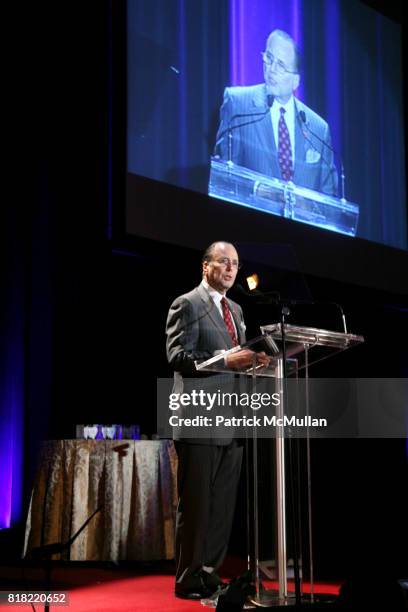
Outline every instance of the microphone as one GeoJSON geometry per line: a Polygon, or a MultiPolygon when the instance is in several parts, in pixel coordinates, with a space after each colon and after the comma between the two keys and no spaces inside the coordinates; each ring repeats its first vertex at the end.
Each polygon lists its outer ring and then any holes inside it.
{"type": "MultiPolygon", "coordinates": [[[[300,110],[297,115],[300,120],[301,124],[305,126],[311,135],[315,138],[322,144],[328,148],[334,155],[338,155],[340,160],[341,170],[341,199],[344,203],[346,201],[345,194],[345,178],[344,167],[342,159],[337,153],[334,148],[325,141],[310,128],[307,120],[306,115],[304,110],[300,110]]],[[[305,138],[312,146],[316,151],[317,149],[313,143],[307,136],[304,130],[302,128],[302,132],[305,138]]],[[[326,164],[330,167],[330,164],[323,158],[326,164]]]]}
{"type": "MultiPolygon", "coordinates": [[[[222,134],[226,134],[230,128],[231,130],[231,125],[234,120],[238,118],[250,117],[259,116],[264,116],[273,105],[274,97],[272,94],[267,94],[266,99],[267,97],[267,106],[265,111],[254,113],[242,113],[234,114],[230,119],[228,123],[228,127],[220,136],[221,139],[222,134]]],[[[234,129],[241,126],[232,126],[232,129],[234,129]]]]}
{"type": "Polygon", "coordinates": [[[334,303],[339,309],[342,317],[344,333],[346,334],[348,333],[346,324],[346,320],[345,315],[343,309],[340,304],[334,303]]]}
{"type": "Polygon", "coordinates": [[[222,131],[217,140],[214,147],[214,154],[216,149],[223,140],[225,135],[228,134],[228,162],[232,162],[232,134],[233,130],[258,122],[263,120],[265,116],[269,113],[270,109],[273,105],[274,97],[272,94],[267,94],[267,106],[265,110],[261,112],[253,113],[240,113],[232,115],[228,122],[228,127],[222,131]],[[247,117],[258,118],[248,121],[234,125],[231,124],[237,119],[244,118],[249,118],[247,117]]]}
{"type": "Polygon", "coordinates": [[[248,293],[240,283],[235,283],[235,288],[247,297],[258,298],[255,300],[259,303],[279,304],[291,306],[294,305],[322,305],[326,306],[331,305],[336,307],[340,312],[342,320],[344,333],[348,334],[345,315],[342,307],[339,303],[330,301],[299,300],[293,299],[282,299],[281,295],[278,291],[264,292],[257,289],[248,293]]]}
{"type": "Polygon", "coordinates": [[[342,320],[344,333],[346,334],[348,333],[346,324],[346,320],[344,312],[342,307],[339,303],[331,301],[326,301],[316,300],[318,301],[310,300],[288,300],[287,302],[291,305],[312,305],[329,306],[331,305],[336,307],[340,312],[341,318],[342,320]]]}
{"type": "Polygon", "coordinates": [[[346,334],[348,333],[346,324],[346,320],[344,312],[342,307],[339,303],[331,301],[325,301],[317,300],[319,301],[305,300],[294,300],[290,302],[293,304],[299,304],[320,305],[327,306],[331,305],[336,307],[340,312],[341,318],[342,320],[344,333],[346,334]]]}

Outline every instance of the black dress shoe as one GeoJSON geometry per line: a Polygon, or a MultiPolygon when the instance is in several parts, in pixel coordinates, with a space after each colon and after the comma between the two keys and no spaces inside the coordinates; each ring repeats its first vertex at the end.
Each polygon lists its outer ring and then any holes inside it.
{"type": "Polygon", "coordinates": [[[204,570],[202,570],[200,575],[205,586],[214,593],[217,589],[227,586],[215,572],[210,573],[204,570]]]}
{"type": "Polygon", "coordinates": [[[176,583],[175,590],[175,596],[179,598],[191,600],[197,600],[209,597],[216,589],[210,590],[204,583],[203,579],[201,578],[201,574],[195,574],[187,577],[184,581],[180,583],[176,583]]]}

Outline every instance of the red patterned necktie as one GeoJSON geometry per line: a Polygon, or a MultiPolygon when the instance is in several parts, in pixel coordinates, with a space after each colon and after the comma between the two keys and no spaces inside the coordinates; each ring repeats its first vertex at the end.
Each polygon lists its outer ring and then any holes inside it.
{"type": "Polygon", "coordinates": [[[227,301],[225,297],[221,298],[221,303],[223,314],[223,316],[227,329],[232,341],[234,347],[238,345],[238,342],[230,310],[227,301]]]}
{"type": "Polygon", "coordinates": [[[293,170],[292,153],[289,132],[285,120],[284,115],[286,111],[282,106],[280,109],[280,117],[278,127],[278,160],[282,176],[285,181],[290,181],[293,177],[293,170]]]}

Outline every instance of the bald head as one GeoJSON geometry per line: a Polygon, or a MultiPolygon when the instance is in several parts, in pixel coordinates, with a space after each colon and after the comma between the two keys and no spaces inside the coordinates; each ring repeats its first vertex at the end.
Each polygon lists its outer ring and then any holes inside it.
{"type": "Polygon", "coordinates": [[[203,254],[202,261],[202,262],[206,261],[210,261],[212,259],[214,251],[219,247],[221,249],[228,245],[229,246],[235,248],[233,244],[228,242],[222,241],[218,241],[211,243],[207,248],[203,254]]]}
{"type": "Polygon", "coordinates": [[[269,94],[273,95],[278,104],[285,105],[289,100],[298,86],[300,81],[299,68],[299,57],[296,45],[293,39],[285,32],[281,30],[274,30],[268,37],[265,51],[263,54],[263,68],[265,83],[269,94]]]}
{"type": "Polygon", "coordinates": [[[238,254],[235,248],[230,242],[218,241],[211,244],[206,250],[203,256],[202,263],[202,269],[203,277],[213,289],[224,295],[229,288],[234,284],[238,270],[239,264],[238,254]]]}
{"type": "Polygon", "coordinates": [[[279,40],[286,46],[292,47],[293,57],[293,62],[292,67],[298,74],[300,71],[300,64],[301,62],[299,49],[295,41],[288,33],[280,29],[276,29],[269,34],[266,43],[266,48],[270,47],[273,40],[279,40]]]}

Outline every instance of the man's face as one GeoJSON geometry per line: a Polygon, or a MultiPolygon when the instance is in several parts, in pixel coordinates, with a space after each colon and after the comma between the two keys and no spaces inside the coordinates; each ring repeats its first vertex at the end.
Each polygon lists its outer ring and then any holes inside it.
{"type": "Polygon", "coordinates": [[[291,42],[276,35],[269,38],[265,52],[266,56],[272,63],[269,64],[264,61],[263,67],[264,71],[264,77],[269,93],[273,94],[279,103],[285,104],[299,84],[299,75],[290,73],[296,71],[296,62],[295,51],[291,42]],[[283,70],[285,67],[289,72],[283,70]]]}
{"type": "Polygon", "coordinates": [[[231,288],[235,281],[238,270],[239,261],[236,249],[230,244],[219,242],[221,243],[217,243],[213,251],[211,260],[203,262],[203,275],[205,279],[211,287],[224,294],[227,290],[231,288]]]}

